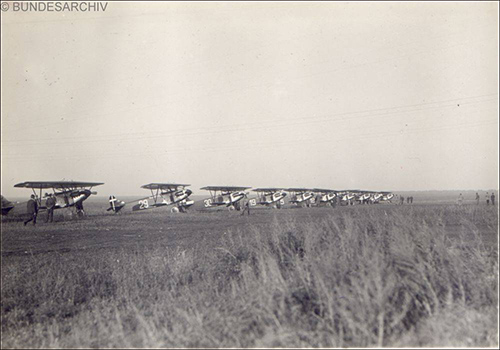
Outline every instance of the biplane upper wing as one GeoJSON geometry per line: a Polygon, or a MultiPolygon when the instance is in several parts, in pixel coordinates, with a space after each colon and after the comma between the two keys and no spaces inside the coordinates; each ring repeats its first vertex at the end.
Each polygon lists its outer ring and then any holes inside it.
{"type": "Polygon", "coordinates": [[[149,183],[151,184],[147,184],[140,187],[142,188],[151,190],[155,190],[160,189],[158,190],[171,189],[183,188],[189,186],[190,186],[190,184],[186,184],[168,183],[149,183]]]}
{"type": "Polygon", "coordinates": [[[276,192],[284,190],[287,190],[283,188],[255,188],[257,189],[253,189],[253,191],[258,192],[276,192]]]}
{"type": "Polygon", "coordinates": [[[305,188],[289,188],[284,190],[287,190],[285,191],[298,192],[307,192],[312,190],[305,188]]]}
{"type": "Polygon", "coordinates": [[[64,189],[71,189],[88,187],[92,187],[102,185],[105,183],[91,182],[67,181],[26,181],[28,182],[19,183],[13,186],[20,188],[43,189],[51,188],[64,189]]]}
{"type": "Polygon", "coordinates": [[[345,194],[354,194],[362,192],[363,191],[357,190],[353,190],[347,189],[349,190],[343,190],[337,191],[338,193],[345,194]]]}
{"type": "Polygon", "coordinates": [[[320,189],[316,188],[312,190],[313,192],[328,193],[335,193],[339,192],[339,191],[328,189],[320,189]]]}
{"type": "Polygon", "coordinates": [[[251,188],[251,187],[231,186],[207,186],[199,189],[213,191],[226,191],[230,192],[237,191],[243,191],[251,188]]]}

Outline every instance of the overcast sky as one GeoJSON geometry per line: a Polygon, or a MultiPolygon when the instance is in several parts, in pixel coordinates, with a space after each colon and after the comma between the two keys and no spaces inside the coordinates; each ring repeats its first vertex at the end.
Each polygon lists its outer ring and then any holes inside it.
{"type": "Polygon", "coordinates": [[[346,3],[277,2],[273,3],[110,3],[104,12],[2,12],[2,160],[2,195],[22,196],[29,192],[12,187],[18,182],[38,180],[70,180],[106,182],[98,190],[100,195],[147,195],[139,186],[152,182],[179,182],[192,184],[195,194],[204,194],[198,188],[212,184],[260,187],[315,187],[336,189],[405,190],[493,189],[498,187],[498,2],[346,3]]]}

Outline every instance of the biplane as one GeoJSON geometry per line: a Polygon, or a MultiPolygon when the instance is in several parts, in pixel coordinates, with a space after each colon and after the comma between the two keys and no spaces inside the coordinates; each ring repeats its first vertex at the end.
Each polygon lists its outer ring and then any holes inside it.
{"type": "Polygon", "coordinates": [[[337,192],[337,195],[340,199],[340,205],[353,205],[356,197],[356,193],[360,192],[358,191],[360,190],[342,190],[337,192]]]}
{"type": "MultiPolygon", "coordinates": [[[[164,183],[149,183],[140,187],[152,191],[150,196],[133,201],[132,211],[139,211],[161,207],[172,206],[171,212],[183,212],[195,202],[188,198],[192,194],[191,190],[186,188],[190,184],[164,183]]],[[[109,199],[110,206],[107,211],[119,212],[127,203],[118,199],[112,195],[109,199]]]]}
{"type": "MultiPolygon", "coordinates": [[[[32,190],[38,203],[39,210],[46,210],[45,202],[41,199],[43,198],[48,199],[48,193],[42,196],[43,191],[51,190],[56,200],[55,209],[67,208],[75,210],[78,216],[82,216],[86,213],[83,208],[83,202],[91,195],[97,194],[92,188],[103,184],[105,183],[91,182],[67,181],[29,181],[14,185],[14,187],[21,188],[28,188],[32,190]]],[[[24,203],[20,203],[17,205],[21,205],[24,203]]],[[[26,210],[26,206],[22,209],[26,210]]]]}
{"type": "Polygon", "coordinates": [[[390,202],[394,195],[390,192],[382,191],[370,191],[350,190],[346,195],[345,199],[347,204],[352,204],[356,203],[361,204],[374,204],[386,201],[390,202]]]}
{"type": "Polygon", "coordinates": [[[315,201],[316,205],[320,206],[321,205],[330,205],[335,201],[336,203],[337,199],[337,191],[328,189],[318,189],[316,188],[312,190],[316,195],[315,201]]]}
{"type": "Polygon", "coordinates": [[[252,187],[228,186],[207,186],[200,189],[210,191],[210,198],[204,199],[202,203],[204,208],[210,208],[224,206],[231,210],[241,210],[240,201],[244,198],[246,198],[248,194],[246,191],[252,187]]]}
{"type": "Polygon", "coordinates": [[[383,192],[379,192],[376,194],[380,196],[376,199],[375,203],[386,202],[392,203],[391,202],[393,201],[391,201],[394,196],[394,194],[390,192],[385,191],[383,192]]]}
{"type": "Polygon", "coordinates": [[[368,191],[366,192],[370,194],[368,199],[365,200],[365,203],[370,204],[374,204],[379,202],[383,195],[379,192],[375,191],[368,191]]]}
{"type": "Polygon", "coordinates": [[[360,204],[374,204],[382,202],[390,202],[394,195],[390,192],[382,191],[360,191],[356,196],[356,201],[360,204]]]}
{"type": "Polygon", "coordinates": [[[249,200],[251,206],[259,205],[277,208],[281,208],[285,203],[284,199],[287,194],[283,188],[257,188],[252,191],[257,192],[257,197],[249,200]]]}
{"type": "Polygon", "coordinates": [[[374,193],[373,191],[357,191],[355,194],[355,201],[359,204],[365,204],[369,203],[374,193]]]}
{"type": "Polygon", "coordinates": [[[289,188],[285,190],[289,192],[290,192],[290,203],[294,204],[298,206],[310,206],[310,205],[315,203],[315,199],[313,190],[304,188],[289,188]]]}

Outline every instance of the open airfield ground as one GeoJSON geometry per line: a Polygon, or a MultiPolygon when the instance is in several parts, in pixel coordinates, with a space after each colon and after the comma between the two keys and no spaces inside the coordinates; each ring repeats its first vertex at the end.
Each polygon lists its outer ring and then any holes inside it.
{"type": "Polygon", "coordinates": [[[1,339],[3,348],[46,347],[432,347],[498,347],[498,208],[470,201],[461,206],[447,202],[431,203],[363,205],[336,208],[270,209],[252,210],[250,216],[228,211],[173,214],[161,208],[145,212],[111,214],[105,199],[86,201],[87,218],[73,220],[66,211],[56,211],[54,224],[45,224],[41,213],[37,227],[17,221],[3,220],[1,242],[2,260],[1,339]]]}

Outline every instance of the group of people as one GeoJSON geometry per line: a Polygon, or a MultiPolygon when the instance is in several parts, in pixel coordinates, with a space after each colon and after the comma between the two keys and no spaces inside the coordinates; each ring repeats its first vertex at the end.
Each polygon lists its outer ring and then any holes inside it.
{"type": "MultiPolygon", "coordinates": [[[[491,205],[495,206],[495,195],[492,191],[491,195],[487,192],[486,191],[485,197],[486,205],[490,205],[490,201],[491,201],[491,205]]],[[[460,193],[457,203],[460,205],[462,205],[464,200],[462,193],[460,193]]],[[[477,205],[481,204],[480,203],[480,197],[479,193],[476,192],[475,200],[477,205]]]]}
{"type": "MultiPolygon", "coordinates": [[[[24,222],[25,227],[29,222],[33,222],[33,225],[36,225],[37,218],[39,210],[39,206],[37,198],[33,193],[27,203],[27,207],[28,217],[24,222]]],[[[45,222],[53,222],[53,215],[56,203],[55,195],[51,194],[46,194],[47,200],[46,198],[46,202],[47,216],[45,222]]]]}
{"type": "MultiPolygon", "coordinates": [[[[491,200],[491,205],[495,206],[495,195],[493,191],[490,196],[488,192],[487,191],[485,195],[486,205],[489,205],[491,200]]],[[[480,201],[480,196],[476,191],[476,196],[475,201],[476,199],[476,204],[479,205],[480,201]]],[[[462,194],[459,195],[462,196],[462,194]]]]}
{"type": "MultiPolygon", "coordinates": [[[[413,203],[413,196],[408,196],[407,198],[406,196],[406,200],[407,204],[409,204],[413,203]]],[[[405,202],[405,197],[404,196],[400,196],[399,199],[400,199],[400,203],[402,206],[405,202]]]]}

